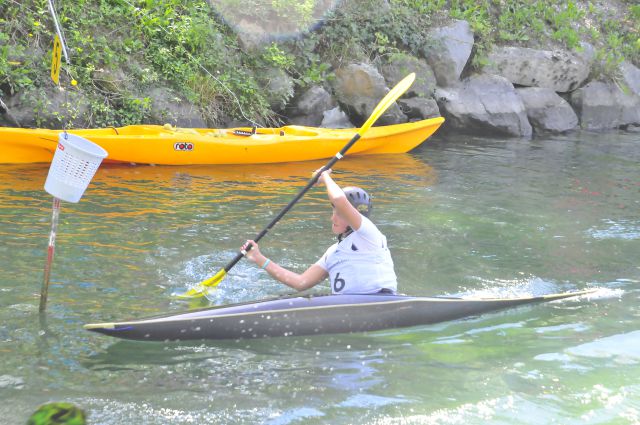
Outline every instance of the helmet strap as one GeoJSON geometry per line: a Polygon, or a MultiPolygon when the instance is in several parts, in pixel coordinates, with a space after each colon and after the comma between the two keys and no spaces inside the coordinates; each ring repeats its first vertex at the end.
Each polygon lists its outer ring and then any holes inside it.
{"type": "Polygon", "coordinates": [[[343,240],[352,233],[353,233],[353,229],[349,226],[348,225],[346,231],[337,235],[338,242],[342,242],[342,240],[343,240]]]}

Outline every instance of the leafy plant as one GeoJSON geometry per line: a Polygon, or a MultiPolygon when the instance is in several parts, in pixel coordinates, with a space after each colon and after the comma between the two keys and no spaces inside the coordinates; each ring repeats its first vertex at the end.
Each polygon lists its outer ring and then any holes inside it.
{"type": "Polygon", "coordinates": [[[626,59],[640,65],[640,6],[636,0],[620,0],[615,8],[605,8],[590,0],[353,0],[339,2],[326,16],[322,8],[330,2],[309,0],[90,0],[56,3],[58,17],[66,39],[72,65],[63,64],[61,79],[67,89],[71,78],[78,81],[77,91],[90,106],[86,110],[64,103],[51,113],[47,92],[53,86],[49,77],[54,26],[45,0],[10,1],[0,1],[0,96],[24,95],[33,106],[35,121],[40,125],[66,125],[73,121],[86,126],[119,125],[144,122],[149,119],[151,102],[145,95],[152,87],[166,87],[197,105],[210,125],[215,126],[230,118],[241,118],[266,123],[278,121],[269,104],[267,94],[256,80],[265,67],[276,67],[293,77],[298,87],[325,83],[331,79],[336,68],[357,61],[374,62],[381,56],[403,52],[419,55],[429,41],[429,31],[435,26],[447,24],[451,19],[465,19],[470,23],[475,35],[473,66],[481,69],[487,53],[495,43],[520,44],[533,47],[560,46],[577,49],[582,39],[593,43],[596,53],[596,73],[615,76],[619,62],[626,59]],[[252,23],[256,17],[265,18],[281,33],[313,28],[294,37],[277,38],[254,50],[244,50],[235,26],[242,18],[252,23]],[[112,76],[113,84],[103,84],[104,75],[112,76]]]}
{"type": "Polygon", "coordinates": [[[295,60],[293,56],[289,54],[285,51],[279,48],[278,44],[273,41],[270,45],[265,48],[262,57],[264,61],[268,63],[281,69],[286,70],[290,69],[295,65],[295,60]]]}

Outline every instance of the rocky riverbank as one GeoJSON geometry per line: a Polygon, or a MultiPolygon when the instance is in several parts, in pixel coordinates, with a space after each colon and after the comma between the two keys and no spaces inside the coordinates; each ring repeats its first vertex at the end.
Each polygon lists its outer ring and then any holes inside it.
{"type": "Polygon", "coordinates": [[[561,49],[542,50],[513,46],[500,46],[490,52],[488,65],[480,72],[461,77],[474,51],[474,35],[468,22],[460,20],[431,31],[431,44],[423,49],[423,58],[407,55],[395,55],[380,66],[362,63],[350,64],[336,72],[336,78],[332,85],[334,96],[319,86],[313,87],[303,93],[297,103],[290,108],[291,123],[326,126],[351,126],[361,122],[393,83],[409,72],[417,72],[417,81],[408,94],[398,102],[399,107],[384,115],[380,122],[391,124],[443,115],[447,120],[443,129],[450,132],[504,136],[529,137],[536,133],[560,133],[580,129],[595,131],[622,129],[640,132],[640,69],[626,60],[619,65],[619,77],[615,83],[607,79],[589,79],[595,59],[594,48],[583,42],[579,53],[561,49]]]}
{"type": "MultiPolygon", "coordinates": [[[[593,45],[583,40],[572,49],[555,46],[548,49],[523,46],[522,42],[493,44],[488,51],[469,21],[458,19],[441,19],[431,24],[421,39],[404,49],[396,48],[390,53],[337,61],[324,58],[332,67],[325,78],[301,85],[291,68],[260,64],[252,71],[261,86],[261,94],[280,123],[328,127],[359,127],[388,89],[409,72],[417,73],[417,80],[407,94],[381,118],[378,124],[392,124],[440,116],[447,118],[442,131],[500,136],[527,137],[543,133],[559,133],[582,129],[592,131],[622,130],[640,131],[640,68],[629,60],[620,60],[609,74],[594,72],[602,61],[593,45]]],[[[0,124],[11,126],[59,126],[63,123],[78,127],[92,125],[90,117],[95,115],[95,90],[91,93],[82,89],[39,87],[40,99],[46,98],[46,107],[34,108],[33,89],[2,93],[0,124]]],[[[207,110],[216,109],[215,105],[190,98],[169,84],[155,84],[138,88],[134,99],[146,107],[144,123],[168,123],[185,127],[224,127],[260,123],[260,118],[221,112],[213,117],[207,110]]],[[[127,81],[126,70],[103,68],[93,71],[92,84],[107,97],[115,93],[124,96],[120,81],[127,81]]],[[[130,81],[128,90],[134,91],[135,83],[130,81]]]]}

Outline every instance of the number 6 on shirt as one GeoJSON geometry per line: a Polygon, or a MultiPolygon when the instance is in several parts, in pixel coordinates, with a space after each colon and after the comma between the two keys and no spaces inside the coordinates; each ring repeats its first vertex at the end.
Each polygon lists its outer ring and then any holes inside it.
{"type": "Polygon", "coordinates": [[[340,273],[337,273],[334,280],[333,285],[334,292],[340,292],[345,287],[346,283],[344,279],[340,278],[340,273]]]}

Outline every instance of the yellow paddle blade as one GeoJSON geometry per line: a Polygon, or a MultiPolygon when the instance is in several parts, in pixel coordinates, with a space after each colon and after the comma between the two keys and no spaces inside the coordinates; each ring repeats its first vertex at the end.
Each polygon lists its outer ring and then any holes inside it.
{"type": "Polygon", "coordinates": [[[213,276],[200,283],[199,286],[208,287],[214,287],[218,285],[226,275],[228,273],[223,269],[220,270],[220,271],[213,276]]]}
{"type": "Polygon", "coordinates": [[[204,288],[197,286],[184,293],[180,294],[172,294],[173,297],[179,300],[191,301],[192,300],[200,299],[206,295],[206,288],[204,288]]]}
{"type": "Polygon", "coordinates": [[[415,73],[410,73],[393,88],[387,94],[378,104],[368,119],[357,133],[361,135],[369,129],[373,124],[390,106],[394,102],[412,85],[415,79],[415,73]]]}
{"type": "Polygon", "coordinates": [[[182,294],[177,294],[175,298],[182,299],[189,299],[200,298],[206,295],[208,289],[217,286],[223,279],[227,273],[223,268],[217,273],[213,276],[202,282],[190,289],[186,292],[182,294]]]}

